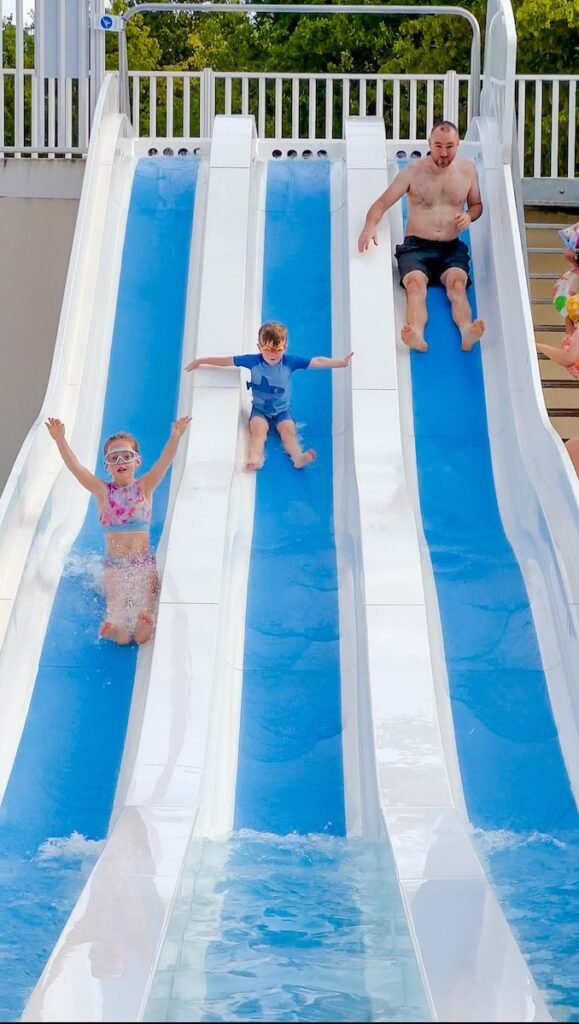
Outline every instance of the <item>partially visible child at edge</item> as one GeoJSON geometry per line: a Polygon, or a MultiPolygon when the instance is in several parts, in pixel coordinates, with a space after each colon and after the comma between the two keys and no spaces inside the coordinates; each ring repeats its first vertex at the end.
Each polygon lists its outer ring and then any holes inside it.
{"type": "Polygon", "coordinates": [[[295,422],[290,412],[291,378],[295,370],[338,368],[344,368],[350,365],[353,352],[340,359],[322,356],[308,357],[286,354],[287,342],[287,329],[284,324],[274,321],[263,323],[259,330],[257,346],[260,354],[252,354],[217,357],[200,357],[193,360],[184,368],[189,372],[202,366],[231,367],[244,367],[251,371],[251,380],[247,382],[247,388],[252,390],[252,408],[249,421],[250,442],[246,469],[259,470],[263,466],[265,443],[270,426],[275,426],[280,436],[284,449],[291,459],[296,469],[302,469],[315,459],[317,453],[312,449],[303,450],[297,435],[295,422]]]}
{"type": "Polygon", "coordinates": [[[133,638],[138,645],[147,642],[154,631],[159,585],[155,554],[151,551],[149,535],[152,511],[152,495],[175,458],[180,440],[191,420],[188,415],[173,422],[168,440],[155,464],[138,479],[134,476],[142,462],[137,438],[124,431],[111,435],[104,444],[104,464],[113,482],[108,482],[95,475],[80,463],[65,438],[65,427],[60,419],[49,417],[46,425],[67,467],[81,484],[96,497],[100,513],[99,521],[105,532],[104,588],[107,612],[99,630],[100,636],[122,645],[129,644],[133,638]]]}
{"type": "Polygon", "coordinates": [[[564,257],[571,264],[571,268],[561,276],[554,286],[552,296],[555,308],[565,320],[565,334],[558,347],[541,343],[537,343],[537,351],[563,367],[575,378],[579,381],[579,222],[570,227],[563,229],[559,233],[565,245],[564,257]]]}
{"type": "Polygon", "coordinates": [[[579,478],[579,436],[568,439],[565,443],[565,446],[577,475],[579,478]]]}

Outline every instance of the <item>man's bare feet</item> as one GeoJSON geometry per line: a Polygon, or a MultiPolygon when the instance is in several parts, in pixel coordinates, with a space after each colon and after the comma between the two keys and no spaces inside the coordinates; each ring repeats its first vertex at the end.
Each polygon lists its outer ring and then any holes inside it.
{"type": "Polygon", "coordinates": [[[461,347],[463,351],[471,351],[475,343],[479,341],[483,334],[485,329],[485,325],[483,319],[477,319],[462,332],[462,340],[461,347]]]}
{"type": "Polygon", "coordinates": [[[316,459],[316,453],[313,449],[309,449],[294,458],[293,462],[294,468],[301,469],[308,465],[316,459]]]}
{"type": "Polygon", "coordinates": [[[256,457],[250,456],[246,463],[246,469],[249,471],[255,471],[259,470],[263,467],[264,461],[263,457],[256,457]]]}
{"type": "Polygon", "coordinates": [[[99,629],[99,637],[110,640],[120,645],[126,645],[130,643],[131,639],[131,635],[129,630],[115,624],[108,620],[104,620],[99,629]]]}
{"type": "Polygon", "coordinates": [[[147,642],[152,636],[155,624],[153,616],[144,612],[140,612],[137,617],[134,633],[134,639],[137,644],[142,644],[147,642]]]}
{"type": "Polygon", "coordinates": [[[401,339],[405,345],[412,349],[424,352],[428,350],[428,345],[422,336],[413,328],[407,323],[402,327],[401,334],[401,339]]]}

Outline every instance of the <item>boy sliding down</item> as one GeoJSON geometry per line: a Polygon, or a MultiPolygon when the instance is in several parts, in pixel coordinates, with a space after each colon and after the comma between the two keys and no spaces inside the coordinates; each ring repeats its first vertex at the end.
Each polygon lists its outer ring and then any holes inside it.
{"type": "Polygon", "coordinates": [[[184,368],[188,371],[196,370],[199,366],[244,367],[251,371],[251,379],[246,385],[252,392],[252,408],[249,421],[250,445],[246,468],[250,470],[258,470],[263,466],[265,441],[271,424],[276,427],[285,450],[290,457],[296,469],[301,469],[313,461],[317,454],[311,449],[303,450],[298,439],[295,422],[290,413],[291,377],[294,371],[304,369],[344,368],[350,365],[353,352],[341,359],[319,356],[311,358],[286,354],[287,342],[287,327],[275,320],[263,324],[259,329],[257,346],[260,355],[242,355],[218,357],[200,357],[193,360],[184,368]]]}

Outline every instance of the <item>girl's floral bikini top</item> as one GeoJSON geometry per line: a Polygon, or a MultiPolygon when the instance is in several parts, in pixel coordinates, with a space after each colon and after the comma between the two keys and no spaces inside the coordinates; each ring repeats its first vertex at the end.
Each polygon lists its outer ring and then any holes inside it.
{"type": "Polygon", "coordinates": [[[107,483],[107,495],[104,506],[101,512],[99,521],[106,531],[124,532],[135,531],[149,531],[151,520],[151,502],[144,497],[139,481],[134,481],[131,485],[120,487],[113,483],[107,483]]]}

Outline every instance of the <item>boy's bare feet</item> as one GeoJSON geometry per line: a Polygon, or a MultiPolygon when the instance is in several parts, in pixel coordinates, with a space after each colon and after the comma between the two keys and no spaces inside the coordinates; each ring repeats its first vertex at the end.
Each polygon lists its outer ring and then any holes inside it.
{"type": "Polygon", "coordinates": [[[295,457],[293,461],[294,468],[301,469],[308,465],[316,459],[316,452],[312,449],[308,449],[295,457]]]}
{"type": "Polygon", "coordinates": [[[402,327],[401,334],[401,339],[405,345],[412,349],[424,352],[428,350],[428,345],[422,336],[413,328],[407,323],[402,327]]]}
{"type": "Polygon", "coordinates": [[[154,628],[154,618],[149,614],[144,612],[140,612],[137,617],[134,633],[134,639],[137,644],[142,644],[147,642],[152,636],[154,628]]]}
{"type": "Polygon", "coordinates": [[[249,471],[255,471],[260,470],[263,466],[264,461],[263,457],[256,457],[250,456],[246,463],[246,469],[249,471]]]}
{"type": "Polygon", "coordinates": [[[475,343],[479,341],[483,334],[485,329],[485,325],[483,319],[477,319],[462,332],[462,340],[461,347],[463,351],[471,351],[475,343]]]}
{"type": "Polygon", "coordinates": [[[130,643],[131,639],[130,631],[123,627],[119,626],[108,620],[104,620],[99,629],[99,637],[110,640],[121,645],[126,645],[130,643]]]}

